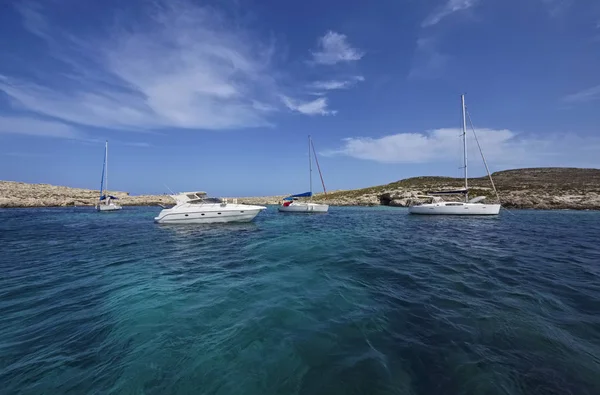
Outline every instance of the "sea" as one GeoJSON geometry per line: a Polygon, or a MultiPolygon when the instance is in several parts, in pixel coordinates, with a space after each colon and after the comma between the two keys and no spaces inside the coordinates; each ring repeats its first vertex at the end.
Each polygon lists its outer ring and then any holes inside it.
{"type": "Polygon", "coordinates": [[[521,394],[600,395],[600,212],[503,210],[498,217],[454,217],[412,216],[403,208],[332,207],[327,215],[280,214],[273,206],[246,224],[188,225],[159,225],[152,222],[159,207],[127,207],[117,213],[96,213],[92,208],[0,209],[0,394],[304,394],[308,395],[363,394],[521,394]]]}

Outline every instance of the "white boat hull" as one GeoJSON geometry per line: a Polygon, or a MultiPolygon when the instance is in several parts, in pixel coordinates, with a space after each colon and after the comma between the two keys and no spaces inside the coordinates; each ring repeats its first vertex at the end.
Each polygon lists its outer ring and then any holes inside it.
{"type": "Polygon", "coordinates": [[[500,204],[465,203],[446,202],[423,204],[409,207],[409,213],[413,214],[428,215],[498,215],[501,207],[500,204]]]}
{"type": "Polygon", "coordinates": [[[280,205],[279,210],[281,212],[306,213],[324,213],[328,212],[329,206],[325,204],[309,203],[299,202],[295,202],[287,206],[280,205]]]}
{"type": "Polygon", "coordinates": [[[105,204],[99,204],[97,207],[97,211],[102,212],[108,212],[121,210],[123,208],[119,205],[117,205],[112,203],[107,205],[105,204]]]}
{"type": "Polygon", "coordinates": [[[188,203],[187,207],[180,207],[176,206],[170,209],[163,209],[158,216],[154,218],[155,222],[161,224],[199,224],[222,223],[236,223],[251,222],[257,215],[261,211],[267,207],[234,204],[228,205],[211,204],[203,205],[189,205],[188,203]]]}

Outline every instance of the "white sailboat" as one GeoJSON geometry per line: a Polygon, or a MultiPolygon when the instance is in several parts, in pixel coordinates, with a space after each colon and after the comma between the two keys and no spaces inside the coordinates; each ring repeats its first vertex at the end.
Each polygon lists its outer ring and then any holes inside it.
{"type": "Polygon", "coordinates": [[[114,196],[108,195],[108,141],[106,141],[105,146],[105,152],[102,175],[99,201],[96,206],[97,211],[102,212],[111,212],[121,210],[122,208],[116,201],[118,198],[114,196]]]}
{"type": "Polygon", "coordinates": [[[311,152],[313,152],[315,156],[315,160],[317,165],[325,194],[326,191],[317,157],[313,146],[310,134],[308,137],[309,167],[309,184],[310,190],[307,192],[286,197],[278,209],[281,212],[304,213],[327,213],[329,206],[325,204],[312,203],[312,159],[311,152]],[[301,201],[300,198],[309,198],[309,201],[301,201]]]}
{"type": "MultiPolygon", "coordinates": [[[[409,213],[413,214],[432,215],[498,215],[501,207],[501,204],[491,204],[481,203],[486,197],[480,196],[469,200],[468,194],[467,145],[466,135],[467,131],[466,124],[466,117],[465,96],[461,95],[463,130],[462,136],[463,140],[464,180],[465,184],[464,189],[456,191],[445,191],[432,193],[426,197],[431,199],[431,203],[420,204],[409,207],[409,213]],[[450,194],[463,194],[465,198],[465,202],[444,202],[438,195],[447,195],[450,194]]],[[[488,176],[497,195],[495,187],[481,148],[478,143],[479,149],[486,168],[488,176]]]]}

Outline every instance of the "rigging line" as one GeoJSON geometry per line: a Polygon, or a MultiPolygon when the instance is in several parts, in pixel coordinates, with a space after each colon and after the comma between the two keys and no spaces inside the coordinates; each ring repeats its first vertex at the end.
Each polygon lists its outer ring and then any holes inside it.
{"type": "Polygon", "coordinates": [[[319,173],[325,196],[327,193],[326,188],[324,182],[321,171],[318,159],[314,145],[313,141],[311,139],[311,144],[315,159],[316,163],[319,173]]]}
{"type": "Polygon", "coordinates": [[[477,136],[473,124],[470,114],[468,111],[466,111],[469,121],[471,127],[482,158],[489,178],[494,191],[498,201],[500,204],[500,200],[499,195],[496,188],[488,167],[487,162],[484,156],[477,136]]]}
{"type": "Polygon", "coordinates": [[[174,193],[165,183],[163,185],[170,191],[172,195],[176,195],[175,191],[174,193]]]}
{"type": "Polygon", "coordinates": [[[103,164],[101,182],[100,195],[100,199],[103,196],[104,186],[105,171],[106,163],[106,146],[105,148],[105,154],[103,158],[103,164]]]}

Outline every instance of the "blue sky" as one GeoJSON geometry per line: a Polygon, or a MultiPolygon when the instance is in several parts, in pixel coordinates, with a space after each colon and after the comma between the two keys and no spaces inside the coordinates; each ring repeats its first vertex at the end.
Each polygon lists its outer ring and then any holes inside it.
{"type": "MultiPolygon", "coordinates": [[[[600,3],[592,0],[383,0],[370,3],[354,0],[288,2],[272,0],[190,1],[45,0],[41,1],[3,1],[0,9],[0,179],[94,188],[99,187],[104,140],[109,139],[109,188],[137,193],[163,193],[166,185],[175,190],[201,189],[217,196],[287,194],[307,190],[307,135],[312,134],[328,190],[370,186],[418,175],[460,175],[460,93],[467,93],[467,104],[492,171],[533,166],[600,167],[600,3]]],[[[469,149],[471,175],[484,175],[482,162],[471,138],[469,149]]]]}

